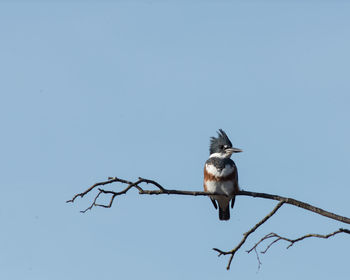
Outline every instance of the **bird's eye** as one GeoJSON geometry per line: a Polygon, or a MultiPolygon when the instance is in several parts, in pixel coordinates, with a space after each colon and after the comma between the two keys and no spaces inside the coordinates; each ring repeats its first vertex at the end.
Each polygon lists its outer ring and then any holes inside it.
{"type": "Polygon", "coordinates": [[[228,145],[224,145],[224,147],[222,148],[227,149],[228,147],[228,145]]]}

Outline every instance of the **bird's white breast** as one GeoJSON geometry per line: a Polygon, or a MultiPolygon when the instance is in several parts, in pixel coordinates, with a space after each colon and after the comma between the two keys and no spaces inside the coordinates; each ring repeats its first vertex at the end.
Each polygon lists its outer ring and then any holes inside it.
{"type": "Polygon", "coordinates": [[[208,192],[218,193],[228,195],[232,195],[234,191],[234,186],[233,181],[206,181],[205,183],[207,191],[208,192]]]}

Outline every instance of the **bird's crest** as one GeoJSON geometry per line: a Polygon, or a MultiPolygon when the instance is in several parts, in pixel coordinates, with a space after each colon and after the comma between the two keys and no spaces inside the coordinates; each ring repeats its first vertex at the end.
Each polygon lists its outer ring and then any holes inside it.
{"type": "Polygon", "coordinates": [[[213,137],[211,137],[210,142],[210,154],[212,154],[221,151],[226,144],[228,147],[232,147],[232,144],[225,132],[221,129],[219,129],[217,138],[213,137]]]}

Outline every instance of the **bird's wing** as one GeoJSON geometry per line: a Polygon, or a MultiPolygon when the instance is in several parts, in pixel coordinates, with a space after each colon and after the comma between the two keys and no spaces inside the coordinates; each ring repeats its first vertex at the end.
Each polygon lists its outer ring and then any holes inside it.
{"type": "MultiPolygon", "coordinates": [[[[234,191],[234,193],[237,193],[239,190],[238,179],[238,175],[237,168],[235,165],[234,171],[235,175],[233,179],[234,191]]],[[[234,195],[231,201],[231,208],[233,208],[235,201],[235,197],[234,195]]]]}
{"type": "Polygon", "coordinates": [[[231,202],[231,208],[233,208],[235,201],[235,196],[233,196],[231,202]]]}
{"type": "Polygon", "coordinates": [[[216,200],[211,198],[210,198],[212,203],[215,208],[216,210],[217,208],[216,200]]]}

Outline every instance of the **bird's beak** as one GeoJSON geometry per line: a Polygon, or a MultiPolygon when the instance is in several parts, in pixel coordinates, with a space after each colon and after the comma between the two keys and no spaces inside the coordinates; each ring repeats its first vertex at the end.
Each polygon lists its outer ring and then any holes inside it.
{"type": "Polygon", "coordinates": [[[230,154],[236,153],[243,152],[241,149],[237,148],[230,148],[226,149],[226,152],[230,154]]]}

